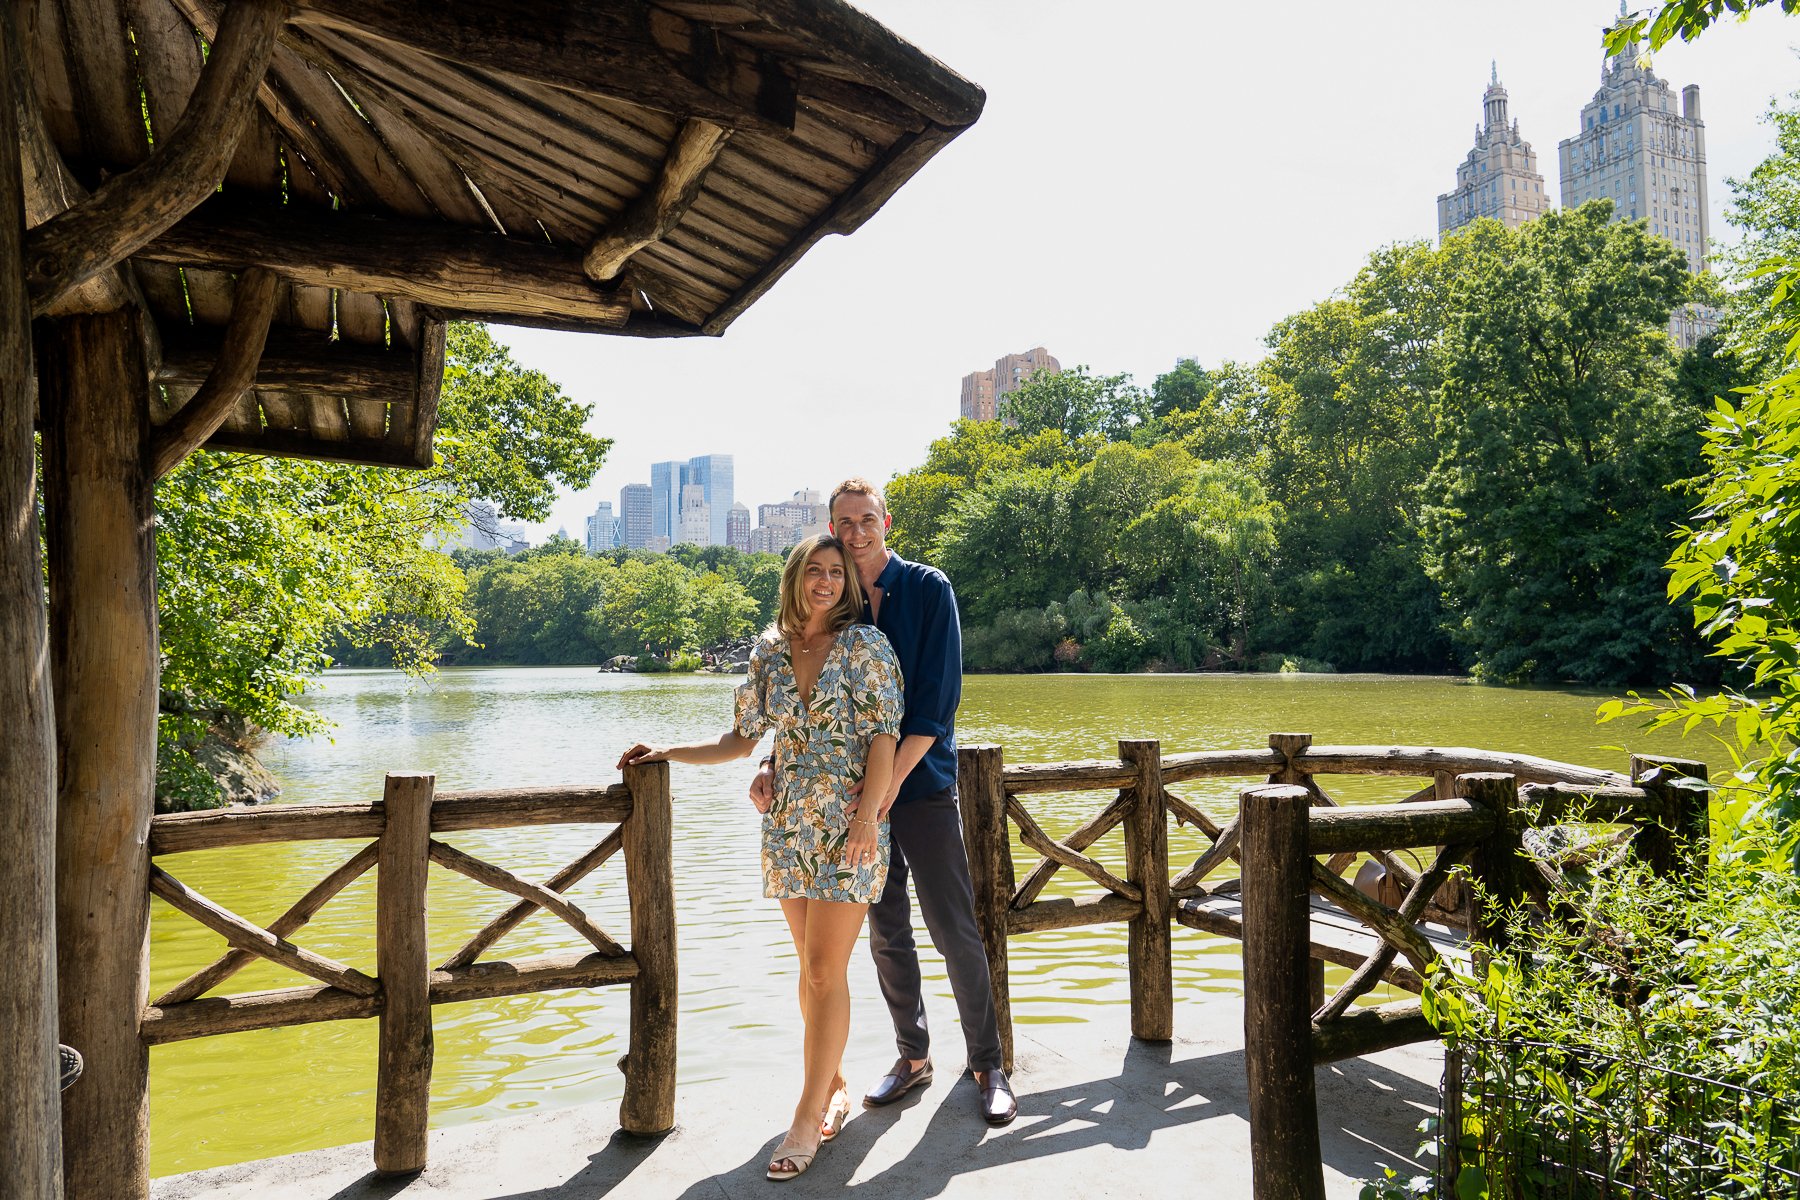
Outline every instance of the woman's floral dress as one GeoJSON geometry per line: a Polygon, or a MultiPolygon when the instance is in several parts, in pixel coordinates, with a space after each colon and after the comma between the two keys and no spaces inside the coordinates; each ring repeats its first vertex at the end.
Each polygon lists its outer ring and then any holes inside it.
{"type": "Polygon", "coordinates": [[[872,738],[882,734],[898,736],[903,703],[902,672],[887,637],[872,626],[852,625],[840,631],[828,649],[808,706],[799,694],[787,637],[766,635],[752,650],[747,677],[736,692],[735,731],[751,741],[774,729],[775,798],[763,821],[762,861],[765,895],[770,898],[809,898],[869,904],[885,886],[889,857],[889,832],[885,820],[878,829],[878,852],[874,861],[854,867],[844,861],[844,852],[857,799],[845,790],[863,777],[872,738]]]}

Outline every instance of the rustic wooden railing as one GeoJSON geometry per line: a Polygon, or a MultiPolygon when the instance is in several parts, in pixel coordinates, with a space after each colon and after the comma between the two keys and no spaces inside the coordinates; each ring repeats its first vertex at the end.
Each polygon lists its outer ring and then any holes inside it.
{"type": "Polygon", "coordinates": [[[241,808],[155,817],[149,847],[154,857],[219,847],[323,839],[371,839],[264,928],[218,905],[153,863],[151,892],[226,939],[224,955],[155,999],[142,1013],[140,1036],[151,1045],[226,1033],[332,1020],[378,1017],[379,1033],[374,1152],[376,1170],[386,1174],[412,1173],[424,1168],[433,1043],[431,1005],[560,989],[630,984],[629,1046],[619,1124],[634,1134],[661,1134],[673,1127],[678,977],[668,765],[629,768],[621,785],[436,793],[431,774],[390,774],[378,802],[241,808]],[[540,885],[434,838],[434,834],[578,822],[615,826],[593,847],[540,885]],[[426,942],[426,880],[431,863],[520,898],[434,969],[426,942]],[[371,868],[376,869],[376,973],[372,976],[289,941],[337,894],[371,868]],[[622,852],[629,900],[629,945],[616,941],[561,893],[622,852]],[[483,953],[540,907],[560,917],[589,943],[592,950],[514,960],[482,960],[483,953]],[[223,996],[205,995],[257,958],[272,961],[318,981],[313,985],[223,996]]]}
{"type": "Polygon", "coordinates": [[[1459,864],[1490,900],[1506,906],[1528,901],[1553,916],[1563,881],[1559,863],[1526,850],[1526,830],[1569,820],[1634,827],[1617,840],[1661,872],[1680,870],[1682,846],[1705,848],[1707,793],[1675,786],[1677,778],[1706,779],[1704,763],[1633,756],[1631,776],[1538,758],[1468,749],[1312,745],[1308,734],[1274,734],[1267,748],[1164,755],[1155,741],[1121,741],[1119,760],[1006,766],[998,746],[963,747],[959,783],[978,917],[991,966],[1006,1063],[1013,1061],[1006,941],[1013,934],[1108,922],[1126,922],[1132,1035],[1166,1041],[1174,1031],[1170,922],[1243,940],[1246,1038],[1256,1195],[1323,1196],[1313,1066],[1437,1036],[1415,1000],[1352,1008],[1381,979],[1418,993],[1435,958],[1499,945],[1505,933],[1456,875],[1459,864]],[[1116,788],[1118,796],[1064,838],[1051,837],[1025,805],[1025,795],[1116,788]],[[1432,782],[1395,803],[1340,806],[1315,777],[1328,774],[1424,777],[1432,782]],[[1241,792],[1238,816],[1222,825],[1168,786],[1194,780],[1254,776],[1266,781],[1241,792]],[[1211,844],[1173,879],[1169,875],[1167,821],[1197,826],[1211,844]],[[1065,867],[1100,885],[1099,894],[1040,900],[1045,884],[1065,867]],[[1396,904],[1344,878],[1346,869],[1368,860],[1381,864],[1396,904]],[[1122,824],[1125,845],[1123,878],[1086,851],[1122,824]],[[1042,857],[1020,878],[1012,861],[1014,837],[1042,857]],[[1323,963],[1351,967],[1349,977],[1326,998],[1323,963]],[[1417,870],[1397,854],[1409,848],[1428,852],[1417,870]],[[1235,859],[1242,873],[1218,882],[1211,877],[1235,859]]]}

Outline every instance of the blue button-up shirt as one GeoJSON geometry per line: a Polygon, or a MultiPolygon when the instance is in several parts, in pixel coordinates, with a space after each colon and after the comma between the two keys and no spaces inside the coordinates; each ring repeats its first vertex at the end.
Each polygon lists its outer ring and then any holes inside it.
{"type": "Polygon", "coordinates": [[[876,625],[889,638],[903,671],[905,708],[900,727],[900,737],[916,734],[934,737],[935,742],[905,779],[897,796],[897,803],[941,791],[955,784],[957,759],[954,735],[955,714],[961,698],[962,658],[959,616],[954,592],[946,576],[933,566],[907,561],[892,553],[875,584],[883,593],[876,625]]]}

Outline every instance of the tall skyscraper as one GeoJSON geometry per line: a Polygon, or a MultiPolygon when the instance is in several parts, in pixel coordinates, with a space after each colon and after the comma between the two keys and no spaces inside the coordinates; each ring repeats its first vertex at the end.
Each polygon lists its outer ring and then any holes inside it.
{"type": "Polygon", "coordinates": [[[728,514],[726,545],[743,553],[750,550],[751,516],[748,508],[741,502],[734,502],[728,514]]]}
{"type": "Polygon", "coordinates": [[[1009,354],[999,359],[992,370],[976,372],[964,377],[959,410],[961,418],[976,420],[995,420],[1001,415],[1005,398],[1039,371],[1060,372],[1060,363],[1042,346],[1019,354],[1009,354]]]}
{"type": "Polygon", "coordinates": [[[1687,255],[1690,271],[1706,271],[1708,223],[1705,135],[1697,84],[1682,88],[1679,107],[1669,84],[1641,63],[1635,47],[1606,59],[1599,89],[1581,111],[1579,133],[1559,143],[1562,205],[1571,208],[1596,198],[1611,198],[1614,220],[1647,220],[1649,232],[1669,239],[1687,255]]]}
{"type": "Polygon", "coordinates": [[[628,484],[621,488],[618,523],[618,538],[621,545],[631,549],[647,549],[654,536],[653,487],[642,484],[628,484]]]}
{"type": "Polygon", "coordinates": [[[652,464],[652,537],[666,537],[671,545],[683,541],[682,519],[684,490],[691,485],[698,485],[710,513],[707,540],[696,544],[726,544],[728,512],[734,499],[734,459],[728,453],[696,456],[686,462],[672,461],[652,464]]]}
{"type": "Polygon", "coordinates": [[[586,548],[591,554],[610,550],[619,545],[618,523],[613,514],[613,502],[603,501],[598,503],[595,513],[587,517],[586,548]]]}
{"type": "Polygon", "coordinates": [[[672,543],[702,546],[714,544],[711,540],[712,525],[710,508],[705,499],[702,484],[690,483],[682,488],[682,509],[677,535],[672,539],[672,543]]]}
{"type": "Polygon", "coordinates": [[[1508,93],[1498,80],[1496,62],[1483,98],[1483,123],[1476,129],[1474,146],[1456,172],[1456,189],[1438,197],[1438,222],[1440,238],[1480,217],[1493,218],[1512,228],[1541,215],[1550,205],[1532,146],[1521,137],[1516,118],[1508,121],[1508,93]]]}

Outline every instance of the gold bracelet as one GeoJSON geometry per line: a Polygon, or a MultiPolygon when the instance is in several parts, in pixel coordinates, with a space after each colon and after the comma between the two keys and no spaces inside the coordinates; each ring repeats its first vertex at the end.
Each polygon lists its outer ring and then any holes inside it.
{"type": "Polygon", "coordinates": [[[879,822],[875,820],[869,820],[852,815],[851,822],[869,826],[875,828],[879,828],[879,822]]]}

